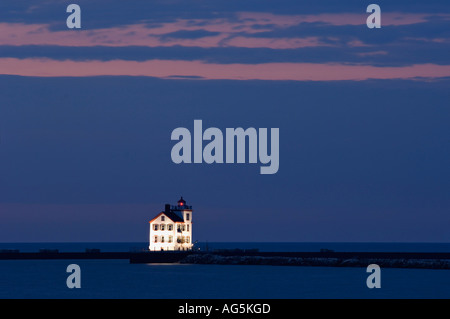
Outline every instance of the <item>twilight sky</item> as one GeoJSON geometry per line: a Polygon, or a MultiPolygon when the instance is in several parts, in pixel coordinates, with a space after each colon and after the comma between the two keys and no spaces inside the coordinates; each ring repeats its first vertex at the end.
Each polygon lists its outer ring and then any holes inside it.
{"type": "Polygon", "coordinates": [[[66,26],[68,1],[54,0],[28,2],[8,0],[0,2],[0,242],[39,241],[148,241],[148,222],[168,203],[175,204],[181,195],[194,207],[194,241],[373,241],[450,242],[450,5],[448,1],[376,1],[363,3],[359,0],[331,1],[266,0],[224,1],[103,1],[75,1],[82,9],[82,29],[69,31],[66,26]],[[204,128],[280,128],[280,169],[275,175],[259,175],[260,164],[174,164],[171,160],[171,132],[179,126],[193,130],[194,119],[202,119],[204,128]],[[378,3],[382,11],[382,29],[368,29],[366,8],[369,3],[378,3]]]}

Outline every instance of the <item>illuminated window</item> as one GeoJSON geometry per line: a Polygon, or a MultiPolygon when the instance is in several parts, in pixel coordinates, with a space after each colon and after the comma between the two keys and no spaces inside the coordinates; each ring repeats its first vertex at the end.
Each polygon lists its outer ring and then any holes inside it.
{"type": "Polygon", "coordinates": [[[186,243],[190,244],[188,243],[190,243],[190,238],[188,235],[186,238],[186,243]]]}
{"type": "Polygon", "coordinates": [[[173,241],[173,236],[169,236],[168,241],[170,243],[174,242],[173,241]]]}

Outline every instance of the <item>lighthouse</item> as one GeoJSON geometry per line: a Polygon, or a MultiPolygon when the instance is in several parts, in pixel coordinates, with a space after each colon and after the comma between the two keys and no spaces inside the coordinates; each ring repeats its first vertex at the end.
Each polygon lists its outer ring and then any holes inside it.
{"type": "Polygon", "coordinates": [[[187,205],[182,196],[175,206],[168,204],[165,205],[165,209],[149,221],[150,228],[149,235],[149,251],[158,251],[167,250],[171,251],[176,250],[188,250],[192,249],[192,206],[187,205]]]}

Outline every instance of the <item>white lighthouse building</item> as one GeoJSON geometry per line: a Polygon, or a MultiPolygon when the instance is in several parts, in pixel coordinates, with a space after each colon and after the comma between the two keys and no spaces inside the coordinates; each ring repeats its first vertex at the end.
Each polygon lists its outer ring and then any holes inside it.
{"type": "Polygon", "coordinates": [[[187,206],[185,201],[182,196],[175,207],[168,204],[165,205],[165,210],[161,212],[149,222],[150,226],[149,239],[149,251],[174,250],[188,250],[192,249],[192,206],[187,206]]]}

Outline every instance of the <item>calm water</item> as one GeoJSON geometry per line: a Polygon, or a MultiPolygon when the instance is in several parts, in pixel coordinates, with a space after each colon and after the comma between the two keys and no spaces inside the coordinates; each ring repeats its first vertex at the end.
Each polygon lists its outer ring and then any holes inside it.
{"type": "MultiPolygon", "coordinates": [[[[450,270],[398,269],[381,269],[381,289],[368,289],[366,285],[367,272],[365,268],[256,266],[152,264],[129,264],[127,260],[55,260],[19,261],[8,260],[0,262],[0,298],[242,298],[441,298],[450,298],[450,270]],[[66,285],[66,266],[72,263],[78,264],[81,269],[81,289],[68,289],[66,285]]],[[[258,248],[262,250],[316,251],[321,248],[335,249],[337,251],[354,250],[369,251],[450,251],[450,244],[401,244],[289,243],[240,243],[209,243],[207,248],[258,248]]],[[[145,247],[145,243],[67,243],[21,244],[0,244],[0,249],[19,249],[23,251],[36,251],[42,248],[51,248],[63,251],[82,251],[86,248],[99,248],[103,251],[126,251],[145,247]]]]}

